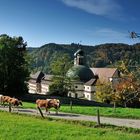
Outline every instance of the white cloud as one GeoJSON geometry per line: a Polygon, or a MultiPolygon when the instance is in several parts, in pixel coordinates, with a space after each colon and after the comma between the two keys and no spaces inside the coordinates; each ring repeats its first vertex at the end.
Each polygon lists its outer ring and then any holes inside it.
{"type": "Polygon", "coordinates": [[[98,35],[103,36],[109,38],[107,37],[116,38],[122,38],[126,36],[126,33],[120,32],[112,29],[106,28],[102,28],[104,29],[100,29],[95,32],[97,36],[98,35]]]}
{"type": "Polygon", "coordinates": [[[119,30],[114,30],[110,28],[102,28],[98,29],[94,29],[94,31],[92,30],[85,30],[85,34],[86,33],[88,37],[95,39],[97,39],[101,41],[106,40],[109,42],[110,40],[110,42],[115,41],[119,41],[117,42],[122,41],[128,39],[128,33],[127,32],[117,31],[119,30]]]}
{"type": "Polygon", "coordinates": [[[75,7],[85,11],[89,13],[102,16],[111,17],[115,16],[119,16],[120,13],[122,9],[120,5],[115,2],[117,1],[113,0],[61,0],[62,2],[68,6],[73,7],[75,7]]]}

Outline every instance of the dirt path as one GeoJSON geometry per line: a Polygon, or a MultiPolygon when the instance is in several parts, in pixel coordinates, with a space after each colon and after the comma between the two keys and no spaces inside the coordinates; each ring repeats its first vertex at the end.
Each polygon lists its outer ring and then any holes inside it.
{"type": "MultiPolygon", "coordinates": [[[[118,126],[123,126],[135,128],[139,128],[140,130],[140,120],[131,119],[127,119],[117,118],[100,117],[100,119],[101,123],[106,124],[110,124],[118,126]]],[[[49,117],[57,118],[66,119],[73,120],[77,120],[92,121],[96,122],[97,121],[97,117],[95,116],[90,116],[78,114],[74,114],[70,113],[59,112],[59,114],[57,115],[53,112],[51,112],[49,116],[48,114],[49,117]]],[[[20,108],[18,112],[18,113],[23,114],[37,115],[41,115],[39,114],[37,114],[37,110],[33,109],[24,109],[20,108]]],[[[0,110],[3,110],[8,111],[8,108],[7,107],[3,108],[5,107],[0,107],[0,110]]],[[[17,110],[13,111],[16,112],[17,112],[17,110]]],[[[43,116],[47,117],[46,115],[43,116]]]]}

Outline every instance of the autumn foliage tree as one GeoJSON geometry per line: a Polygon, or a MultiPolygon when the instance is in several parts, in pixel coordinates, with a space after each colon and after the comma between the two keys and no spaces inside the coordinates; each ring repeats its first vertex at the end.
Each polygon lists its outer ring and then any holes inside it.
{"type": "Polygon", "coordinates": [[[99,82],[98,85],[97,87],[96,85],[96,97],[97,101],[107,103],[111,103],[112,99],[113,89],[111,83],[107,82],[109,83],[105,82],[102,82],[104,83],[99,82]]]}
{"type": "Polygon", "coordinates": [[[125,79],[124,81],[119,83],[116,87],[116,90],[119,96],[120,103],[124,105],[126,107],[128,102],[132,103],[135,98],[138,97],[138,91],[137,93],[135,85],[131,82],[130,78],[129,80],[127,79],[128,80],[125,79]]]}
{"type": "Polygon", "coordinates": [[[96,99],[97,101],[109,104],[113,104],[114,106],[114,110],[119,103],[120,97],[119,95],[113,87],[111,82],[105,82],[101,83],[101,81],[97,87],[96,85],[96,99]]]}
{"type": "Polygon", "coordinates": [[[111,82],[105,82],[98,84],[101,86],[97,86],[96,91],[96,96],[97,100],[101,102],[114,104],[114,106],[119,105],[123,106],[125,107],[134,105],[136,106],[140,105],[140,89],[139,78],[136,74],[135,72],[131,71],[130,70],[128,66],[128,61],[120,61],[119,64],[118,68],[121,73],[120,78],[117,83],[113,86],[111,82]]]}
{"type": "Polygon", "coordinates": [[[140,86],[138,77],[136,76],[134,72],[129,70],[127,66],[127,63],[123,61],[122,62],[119,68],[121,72],[121,81],[117,84],[115,88],[116,88],[116,93],[117,93],[119,97],[119,101],[121,105],[122,104],[125,107],[127,107],[127,105],[135,104],[137,102],[139,105],[140,103],[139,101],[140,97],[140,86]]]}

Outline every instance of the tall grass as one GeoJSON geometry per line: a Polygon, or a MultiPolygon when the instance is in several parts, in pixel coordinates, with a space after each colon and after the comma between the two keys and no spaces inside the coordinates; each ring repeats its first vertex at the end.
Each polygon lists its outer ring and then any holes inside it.
{"type": "Polygon", "coordinates": [[[140,135],[133,133],[124,132],[120,130],[114,130],[111,128],[94,128],[78,125],[80,124],[69,124],[65,122],[61,121],[60,122],[52,119],[52,120],[38,118],[31,116],[20,115],[3,112],[0,111],[0,140],[49,140],[138,140],[140,139],[140,135]]]}
{"type": "MultiPolygon", "coordinates": [[[[115,108],[107,107],[98,107],[100,111],[100,115],[103,116],[111,117],[126,118],[131,118],[140,119],[140,109],[132,108],[116,108],[116,110],[113,109],[115,108]]],[[[83,106],[73,106],[72,109],[72,111],[69,105],[62,105],[60,109],[60,111],[65,112],[74,113],[88,115],[96,115],[97,113],[97,107],[93,107],[89,106],[91,107],[83,106]]],[[[35,103],[32,103],[24,102],[23,105],[25,108],[34,108],[36,107],[35,103]]]]}

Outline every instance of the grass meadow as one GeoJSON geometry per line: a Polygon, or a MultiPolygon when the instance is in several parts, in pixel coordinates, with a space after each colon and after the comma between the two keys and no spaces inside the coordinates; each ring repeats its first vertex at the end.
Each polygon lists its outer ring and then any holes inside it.
{"type": "MultiPolygon", "coordinates": [[[[100,111],[100,115],[103,116],[110,117],[125,118],[129,118],[140,119],[140,109],[132,108],[116,108],[116,110],[113,109],[115,108],[107,107],[98,107],[100,111]]],[[[71,108],[69,105],[62,105],[60,109],[60,111],[65,112],[80,114],[89,115],[96,115],[97,113],[97,107],[81,106],[72,106],[72,111],[71,108]]],[[[26,108],[34,108],[36,107],[35,103],[33,103],[23,102],[23,107],[26,108]]]]}
{"type": "Polygon", "coordinates": [[[12,113],[4,112],[0,111],[0,140],[139,140],[140,136],[137,131],[131,131],[131,132],[121,129],[115,129],[112,127],[95,128],[93,127],[84,126],[77,123],[72,123],[59,120],[49,119],[42,119],[39,117],[25,115],[21,115],[12,113]]]}

